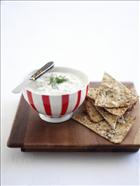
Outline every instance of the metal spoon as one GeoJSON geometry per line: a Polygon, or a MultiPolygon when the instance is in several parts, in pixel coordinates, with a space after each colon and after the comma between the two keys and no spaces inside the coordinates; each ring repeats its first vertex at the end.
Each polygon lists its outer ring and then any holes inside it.
{"type": "Polygon", "coordinates": [[[14,89],[11,91],[14,93],[20,93],[24,87],[26,87],[31,81],[35,81],[37,79],[49,70],[54,67],[54,62],[51,61],[51,62],[46,63],[45,65],[35,72],[32,76],[27,78],[14,89]]]}

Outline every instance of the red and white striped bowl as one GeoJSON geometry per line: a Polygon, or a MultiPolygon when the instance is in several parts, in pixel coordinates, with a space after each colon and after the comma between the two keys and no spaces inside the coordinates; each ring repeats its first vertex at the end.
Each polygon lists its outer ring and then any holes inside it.
{"type": "Polygon", "coordinates": [[[88,87],[88,80],[87,76],[83,73],[79,71],[70,68],[56,67],[52,71],[70,72],[73,73],[83,80],[83,83],[86,85],[80,90],[78,90],[70,94],[60,95],[41,95],[36,93],[31,90],[25,88],[23,91],[23,94],[25,99],[32,108],[39,113],[39,115],[43,120],[54,123],[57,123],[65,121],[71,118],[74,111],[76,111],[81,104],[82,104],[85,99],[87,93],[88,87]]]}

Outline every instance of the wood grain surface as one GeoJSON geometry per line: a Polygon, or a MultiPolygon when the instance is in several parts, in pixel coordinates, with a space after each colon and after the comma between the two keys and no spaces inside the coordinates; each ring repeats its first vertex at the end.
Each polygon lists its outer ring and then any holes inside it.
{"type": "MultiPolygon", "coordinates": [[[[72,119],[68,121],[62,123],[56,124],[52,124],[41,120],[37,112],[36,112],[27,104],[22,95],[20,101],[18,108],[10,135],[7,143],[8,147],[19,147],[23,151],[101,151],[105,152],[108,151],[115,152],[120,151],[118,152],[125,151],[137,151],[140,147],[140,106],[138,101],[133,110],[133,114],[137,117],[130,131],[124,140],[121,144],[114,144],[101,137],[72,119]]],[[[130,88],[134,87],[133,83],[124,83],[130,88]]],[[[90,86],[98,86],[98,83],[91,83],[90,86]]]]}

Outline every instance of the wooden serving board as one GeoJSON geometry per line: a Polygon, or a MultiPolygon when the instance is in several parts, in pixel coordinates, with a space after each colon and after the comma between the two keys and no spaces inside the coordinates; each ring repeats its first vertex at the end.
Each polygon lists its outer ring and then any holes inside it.
{"type": "MultiPolygon", "coordinates": [[[[137,151],[140,147],[140,107],[139,102],[134,106],[134,111],[136,118],[135,122],[132,127],[130,131],[124,140],[121,144],[114,144],[101,137],[82,125],[72,119],[63,123],[55,124],[48,123],[40,119],[39,115],[29,106],[22,96],[20,101],[11,132],[7,143],[8,147],[16,147],[21,148],[22,151],[101,151],[103,152],[108,151],[112,152],[123,151],[133,151],[131,152],[137,151]]],[[[134,87],[133,83],[124,83],[130,88],[134,87]]],[[[99,83],[92,83],[91,86],[98,86],[99,83]]]]}

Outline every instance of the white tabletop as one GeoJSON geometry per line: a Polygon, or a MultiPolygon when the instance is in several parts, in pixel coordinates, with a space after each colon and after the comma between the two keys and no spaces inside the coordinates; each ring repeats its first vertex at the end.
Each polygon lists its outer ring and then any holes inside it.
{"type": "Polygon", "coordinates": [[[125,1],[121,2],[96,2],[92,1],[86,2],[72,2],[56,2],[58,1],[48,2],[31,1],[29,2],[2,2],[2,56],[2,185],[49,185],[64,184],[121,185],[136,185],[140,184],[140,160],[140,152],[132,153],[89,153],[85,152],[77,153],[26,153],[22,152],[18,149],[11,149],[5,146],[11,129],[12,124],[16,111],[20,96],[12,94],[11,91],[22,79],[25,75],[34,69],[38,68],[48,61],[53,59],[57,66],[67,66],[76,68],[81,70],[88,74],[90,79],[94,81],[101,80],[104,71],[108,72],[117,79],[121,81],[133,81],[139,94],[140,94],[140,84],[138,81],[139,70],[138,39],[138,26],[140,30],[138,22],[138,2],[125,1]]]}

